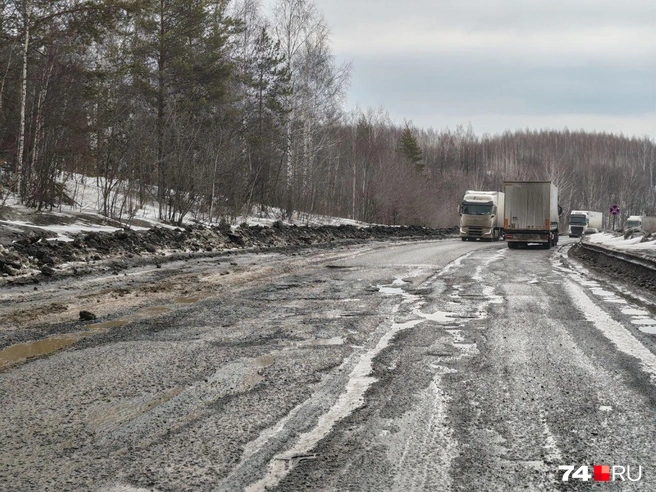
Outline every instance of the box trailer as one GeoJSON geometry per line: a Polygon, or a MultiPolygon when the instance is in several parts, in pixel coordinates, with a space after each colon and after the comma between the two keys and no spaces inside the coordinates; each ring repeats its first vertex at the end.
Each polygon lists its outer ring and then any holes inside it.
{"type": "Polygon", "coordinates": [[[641,227],[642,230],[647,233],[652,234],[656,233],[656,216],[642,216],[642,220],[641,227]]]}
{"type": "Polygon", "coordinates": [[[505,181],[504,186],[505,199],[504,218],[504,234],[509,248],[513,249],[523,245],[533,243],[540,244],[543,248],[547,249],[558,244],[560,208],[558,204],[558,188],[550,181],[505,181]]]}

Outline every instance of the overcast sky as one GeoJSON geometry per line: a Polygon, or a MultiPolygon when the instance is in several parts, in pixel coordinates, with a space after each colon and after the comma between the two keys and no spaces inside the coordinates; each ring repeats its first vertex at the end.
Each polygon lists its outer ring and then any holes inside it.
{"type": "Polygon", "coordinates": [[[351,62],[353,66],[347,108],[358,106],[363,109],[383,107],[396,124],[409,120],[417,127],[440,129],[471,123],[476,134],[500,133],[507,129],[561,129],[614,132],[656,139],[656,0],[314,0],[332,30],[332,47],[338,63],[351,62]]]}

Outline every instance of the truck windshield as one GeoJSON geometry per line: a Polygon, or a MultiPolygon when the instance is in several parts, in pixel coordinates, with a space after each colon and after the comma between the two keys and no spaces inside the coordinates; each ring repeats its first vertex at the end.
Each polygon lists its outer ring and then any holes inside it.
{"type": "Polygon", "coordinates": [[[493,210],[493,206],[486,204],[475,204],[463,202],[462,207],[462,214],[469,215],[491,215],[493,210]]]}
{"type": "Polygon", "coordinates": [[[638,227],[641,225],[639,221],[632,220],[626,222],[626,228],[633,228],[638,227]]]}
{"type": "Polygon", "coordinates": [[[571,215],[569,219],[569,223],[572,224],[579,225],[583,225],[587,224],[587,217],[584,215],[571,215]]]}

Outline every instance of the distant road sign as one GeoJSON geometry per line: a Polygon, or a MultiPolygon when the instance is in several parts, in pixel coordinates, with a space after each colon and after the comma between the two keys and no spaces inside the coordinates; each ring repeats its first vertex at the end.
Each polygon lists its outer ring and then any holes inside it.
{"type": "Polygon", "coordinates": [[[620,209],[618,205],[612,205],[609,211],[611,215],[616,216],[620,214],[620,209]]]}

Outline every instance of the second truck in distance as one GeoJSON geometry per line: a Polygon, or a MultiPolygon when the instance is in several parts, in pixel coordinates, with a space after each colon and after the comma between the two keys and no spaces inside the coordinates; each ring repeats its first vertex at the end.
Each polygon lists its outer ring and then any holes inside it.
{"type": "Polygon", "coordinates": [[[600,232],[602,229],[603,215],[601,212],[585,211],[580,211],[572,210],[569,216],[569,237],[579,237],[585,234],[596,233],[600,232]]]}

